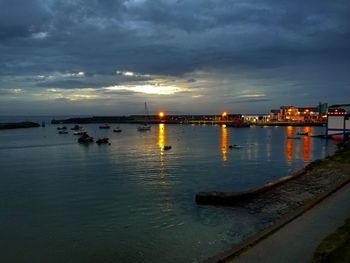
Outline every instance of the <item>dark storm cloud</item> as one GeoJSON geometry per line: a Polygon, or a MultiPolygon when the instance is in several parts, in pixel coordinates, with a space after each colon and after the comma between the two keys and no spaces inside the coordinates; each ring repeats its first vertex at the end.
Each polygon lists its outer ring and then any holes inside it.
{"type": "Polygon", "coordinates": [[[38,32],[44,29],[46,25],[49,21],[50,16],[42,5],[41,6],[42,2],[33,0],[29,1],[21,0],[5,0],[0,2],[0,41],[4,41],[8,39],[15,38],[27,37],[34,33],[38,32]]]}
{"type": "MultiPolygon", "coordinates": [[[[85,72],[85,79],[59,79],[38,81],[31,86],[46,88],[60,88],[64,89],[93,87],[98,88],[103,86],[145,81],[153,79],[143,74],[170,76],[186,76],[188,85],[195,87],[202,85],[197,76],[192,77],[191,73],[199,71],[219,71],[236,74],[230,80],[244,82],[249,77],[258,88],[263,88],[265,93],[274,93],[268,97],[277,102],[279,97],[289,93],[295,95],[297,91],[304,94],[311,94],[316,90],[325,98],[330,85],[346,93],[349,85],[349,77],[344,68],[350,68],[350,6],[347,1],[325,1],[249,0],[245,1],[229,0],[204,1],[162,0],[59,0],[1,0],[0,5],[0,75],[13,78],[13,86],[20,84],[21,88],[31,88],[26,82],[19,83],[15,77],[20,75],[24,76],[47,75],[53,72],[85,72]],[[117,70],[137,72],[139,76],[119,78],[115,78],[117,70]]],[[[207,89],[220,88],[219,84],[207,89]]],[[[11,82],[7,80],[0,87],[11,82]]]]}
{"type": "Polygon", "coordinates": [[[235,103],[233,104],[242,103],[249,103],[262,102],[266,102],[271,100],[269,99],[244,99],[240,100],[235,100],[228,103],[235,103]]]}
{"type": "MultiPolygon", "coordinates": [[[[87,88],[91,87],[92,84],[85,81],[75,80],[56,80],[54,81],[44,82],[40,82],[35,86],[40,87],[50,88],[69,89],[76,89],[87,88]]],[[[96,88],[102,87],[110,84],[105,83],[105,84],[102,83],[97,83],[99,84],[94,84],[93,87],[96,88]]]]}
{"type": "Polygon", "coordinates": [[[19,1],[6,0],[1,2],[1,38],[9,41],[8,45],[1,45],[2,49],[24,56],[4,57],[9,61],[4,64],[12,70],[26,68],[30,70],[35,63],[34,71],[50,69],[63,70],[67,67],[74,69],[81,68],[97,73],[113,72],[116,67],[141,72],[176,74],[188,72],[203,67],[225,67],[243,64],[249,66],[264,66],[268,60],[272,65],[284,61],[288,57],[303,56],[305,52],[323,52],[322,56],[330,56],[340,48],[347,48],[349,41],[349,15],[349,9],[345,2],[330,3],[326,1],[308,2],[292,1],[165,1],[158,0],[146,1],[100,1],[96,0],[82,1],[19,1]],[[9,38],[17,38],[10,42],[9,38]]]}

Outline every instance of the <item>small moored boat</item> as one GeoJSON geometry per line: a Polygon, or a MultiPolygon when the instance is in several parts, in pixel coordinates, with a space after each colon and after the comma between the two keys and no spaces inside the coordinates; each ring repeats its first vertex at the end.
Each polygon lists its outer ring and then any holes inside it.
{"type": "Polygon", "coordinates": [[[137,130],[141,132],[143,131],[147,131],[151,130],[151,126],[149,124],[149,119],[150,121],[149,114],[147,106],[147,104],[145,101],[145,120],[144,124],[138,127],[137,130]]]}
{"type": "Polygon", "coordinates": [[[166,144],[163,148],[163,150],[170,150],[172,147],[173,146],[167,145],[166,144]]]}
{"type": "Polygon", "coordinates": [[[108,144],[109,142],[109,138],[105,137],[106,138],[100,138],[97,140],[96,141],[97,144],[108,144]]]}
{"type": "Polygon", "coordinates": [[[78,142],[81,143],[92,143],[94,141],[93,137],[90,136],[86,133],[84,133],[80,138],[79,136],[78,142]]]}
{"type": "Polygon", "coordinates": [[[114,130],[113,128],[113,132],[117,132],[118,133],[123,131],[118,127],[117,126],[114,130]]]}
{"type": "Polygon", "coordinates": [[[83,135],[87,133],[83,131],[82,131],[77,131],[72,134],[77,135],[83,135]]]}
{"type": "Polygon", "coordinates": [[[73,130],[77,131],[82,130],[82,127],[78,125],[74,125],[74,127],[70,129],[73,130]]]}
{"type": "Polygon", "coordinates": [[[104,124],[98,127],[101,129],[110,129],[110,126],[108,124],[104,124]]]}
{"type": "Polygon", "coordinates": [[[298,132],[297,135],[308,136],[308,132],[298,132]]]}
{"type": "Polygon", "coordinates": [[[287,139],[301,139],[301,137],[299,136],[288,136],[287,139]]]}
{"type": "Polygon", "coordinates": [[[240,145],[234,144],[233,145],[229,145],[229,148],[232,149],[240,149],[245,147],[240,145]]]}
{"type": "Polygon", "coordinates": [[[151,126],[148,124],[144,124],[138,127],[138,131],[147,131],[151,130],[151,126]]]}

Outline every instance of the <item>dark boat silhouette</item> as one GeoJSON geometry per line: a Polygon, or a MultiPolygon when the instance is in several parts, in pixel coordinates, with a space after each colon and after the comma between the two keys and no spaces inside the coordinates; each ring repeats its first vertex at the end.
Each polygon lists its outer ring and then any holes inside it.
{"type": "Polygon", "coordinates": [[[98,127],[101,129],[110,129],[110,126],[108,124],[104,124],[98,127]]]}
{"type": "Polygon", "coordinates": [[[77,131],[82,129],[82,127],[78,125],[74,125],[74,127],[70,129],[73,130],[77,131]]]}
{"type": "Polygon", "coordinates": [[[97,144],[109,144],[109,138],[105,137],[106,138],[100,138],[97,140],[96,141],[97,144]]]}
{"type": "Polygon", "coordinates": [[[90,136],[86,133],[84,133],[80,138],[79,136],[78,142],[81,143],[92,143],[94,141],[93,137],[90,136]]]}
{"type": "Polygon", "coordinates": [[[122,132],[122,131],[119,127],[115,127],[117,128],[113,129],[113,132],[117,132],[118,133],[122,132]]]}
{"type": "Polygon", "coordinates": [[[166,144],[163,148],[163,150],[170,150],[172,147],[173,146],[167,145],[166,144]]]}

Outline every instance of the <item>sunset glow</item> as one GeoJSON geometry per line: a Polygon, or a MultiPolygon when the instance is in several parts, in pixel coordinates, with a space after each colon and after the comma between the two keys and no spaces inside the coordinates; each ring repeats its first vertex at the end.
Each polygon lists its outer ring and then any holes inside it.
{"type": "Polygon", "coordinates": [[[182,91],[184,91],[184,89],[176,86],[156,85],[150,84],[144,84],[146,85],[126,86],[122,86],[124,85],[118,86],[114,86],[106,87],[107,90],[116,91],[131,91],[137,93],[141,93],[155,95],[172,95],[182,91]]]}

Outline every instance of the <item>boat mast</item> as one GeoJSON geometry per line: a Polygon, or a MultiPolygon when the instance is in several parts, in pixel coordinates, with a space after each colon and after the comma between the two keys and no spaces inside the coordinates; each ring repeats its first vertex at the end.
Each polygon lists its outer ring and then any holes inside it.
{"type": "Polygon", "coordinates": [[[148,123],[149,119],[149,114],[147,106],[147,104],[145,101],[145,123],[148,123]]]}

